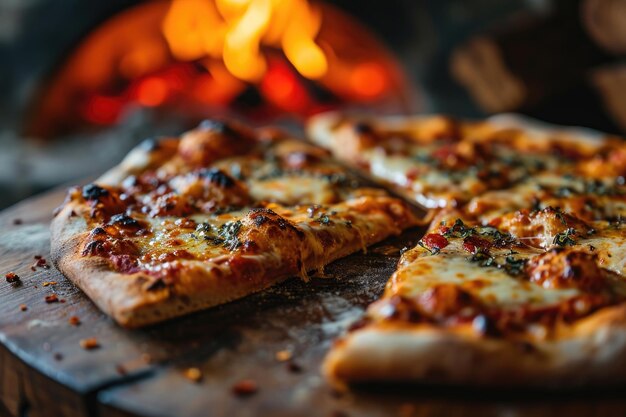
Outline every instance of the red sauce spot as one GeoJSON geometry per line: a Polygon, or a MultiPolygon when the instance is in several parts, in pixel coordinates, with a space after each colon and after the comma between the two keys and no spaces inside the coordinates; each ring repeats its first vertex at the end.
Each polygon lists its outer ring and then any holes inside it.
{"type": "Polygon", "coordinates": [[[448,246],[449,242],[443,235],[431,233],[426,235],[421,239],[424,245],[431,249],[442,249],[448,246]]]}
{"type": "Polygon", "coordinates": [[[134,273],[138,271],[137,259],[133,256],[123,254],[125,255],[113,255],[110,259],[113,264],[115,268],[118,272],[130,274],[130,273],[134,273]]]}
{"type": "Polygon", "coordinates": [[[471,253],[475,253],[480,250],[484,251],[488,250],[492,246],[490,242],[484,239],[474,236],[469,236],[464,239],[463,246],[464,249],[471,253]]]}

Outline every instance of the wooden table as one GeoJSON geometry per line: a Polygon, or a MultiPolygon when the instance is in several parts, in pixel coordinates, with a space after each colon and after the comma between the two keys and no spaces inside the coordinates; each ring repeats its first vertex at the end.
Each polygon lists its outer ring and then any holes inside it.
{"type": "Polygon", "coordinates": [[[53,268],[32,267],[36,255],[49,257],[48,226],[53,208],[62,202],[64,191],[55,191],[17,204],[0,215],[0,417],[11,416],[287,416],[300,415],[323,416],[517,416],[524,415],[541,416],[626,415],[626,388],[617,387],[571,392],[502,392],[438,388],[423,386],[366,386],[341,394],[331,389],[319,374],[319,364],[331,341],[359,316],[365,306],[378,297],[399,256],[399,248],[413,243],[420,234],[415,230],[379,245],[365,254],[357,254],[334,263],[326,269],[326,277],[312,279],[308,284],[294,278],[272,289],[220,307],[145,329],[129,331],[120,328],[104,315],[75,287],[53,268]],[[254,379],[260,388],[256,394],[245,397],[233,395],[232,386],[243,379],[254,379]],[[196,384],[183,375],[190,366],[202,370],[203,380],[196,384]],[[89,351],[80,347],[80,340],[95,336],[102,347],[89,351]],[[4,273],[15,271],[21,278],[21,285],[15,286],[4,281],[4,273]],[[292,363],[276,360],[276,353],[283,350],[293,351],[292,363]],[[56,294],[60,302],[46,303],[45,296],[56,294]],[[68,322],[73,315],[82,323],[76,327],[68,322]]]}

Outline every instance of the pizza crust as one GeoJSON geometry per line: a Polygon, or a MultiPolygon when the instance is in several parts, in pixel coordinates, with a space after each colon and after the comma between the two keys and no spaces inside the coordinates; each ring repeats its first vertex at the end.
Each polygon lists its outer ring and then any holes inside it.
{"type": "Polygon", "coordinates": [[[606,309],[578,322],[555,339],[536,342],[531,345],[506,339],[483,338],[466,329],[454,332],[426,325],[414,326],[382,323],[356,330],[337,342],[325,359],[323,366],[323,373],[337,385],[375,381],[414,381],[437,385],[455,385],[511,388],[524,387],[568,388],[594,384],[605,385],[624,381],[626,377],[626,305],[606,309]]]}

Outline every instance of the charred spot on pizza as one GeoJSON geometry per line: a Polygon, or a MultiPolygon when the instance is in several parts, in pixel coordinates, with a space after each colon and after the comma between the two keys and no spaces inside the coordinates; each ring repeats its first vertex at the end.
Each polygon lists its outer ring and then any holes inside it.
{"type": "Polygon", "coordinates": [[[245,239],[256,240],[255,236],[259,234],[263,236],[262,240],[267,241],[271,245],[275,245],[274,240],[284,239],[285,243],[289,242],[294,243],[305,238],[304,232],[295,226],[288,220],[283,217],[272,210],[267,208],[253,208],[243,220],[244,224],[248,225],[245,239]]]}
{"type": "Polygon", "coordinates": [[[109,222],[109,225],[114,225],[123,228],[130,229],[134,229],[136,230],[142,228],[141,223],[137,220],[125,214],[117,214],[112,216],[109,222]]]}
{"type": "Polygon", "coordinates": [[[375,134],[375,131],[372,125],[362,120],[355,123],[354,122],[353,128],[355,133],[360,135],[365,134],[375,134]]]}
{"type": "Polygon", "coordinates": [[[106,236],[107,234],[106,230],[104,228],[100,227],[96,227],[91,231],[90,235],[93,237],[100,236],[106,236]]]}
{"type": "Polygon", "coordinates": [[[202,170],[200,173],[201,176],[208,179],[210,182],[215,184],[223,188],[232,188],[235,184],[235,180],[221,170],[216,168],[206,170],[202,170]]]}
{"type": "Polygon", "coordinates": [[[91,183],[92,184],[85,185],[82,189],[82,195],[86,200],[93,201],[99,201],[103,197],[109,196],[110,194],[108,190],[95,184],[91,183]]]}
{"type": "Polygon", "coordinates": [[[83,251],[81,253],[83,257],[88,256],[92,256],[101,255],[105,254],[105,242],[102,240],[94,240],[88,242],[84,247],[83,251]]]}
{"type": "Polygon", "coordinates": [[[594,293],[604,291],[607,287],[607,277],[611,272],[600,267],[598,255],[574,248],[555,248],[530,259],[526,267],[526,271],[529,281],[548,289],[557,288],[577,288],[583,291],[594,293]]]}

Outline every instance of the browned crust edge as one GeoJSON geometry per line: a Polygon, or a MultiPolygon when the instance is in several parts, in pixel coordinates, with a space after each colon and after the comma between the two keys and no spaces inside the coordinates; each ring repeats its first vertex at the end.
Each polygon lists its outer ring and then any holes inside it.
{"type": "Polygon", "coordinates": [[[531,345],[508,339],[483,338],[465,329],[461,331],[446,330],[430,325],[394,325],[390,323],[376,323],[357,330],[337,341],[326,357],[323,366],[323,373],[338,386],[353,383],[372,381],[413,381],[439,385],[462,385],[467,386],[572,388],[587,385],[604,385],[626,381],[626,304],[604,309],[570,326],[566,333],[553,339],[535,342],[531,345]]]}

